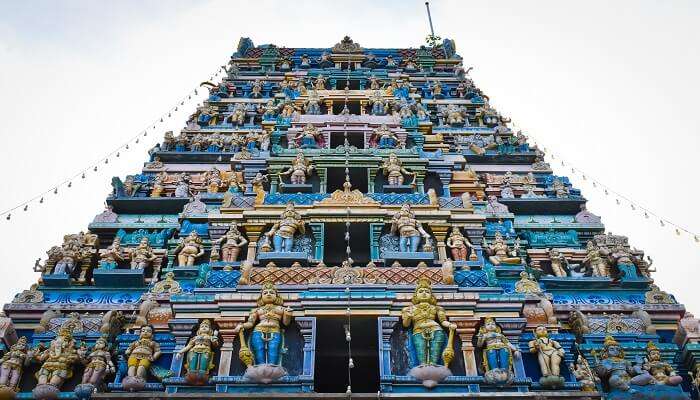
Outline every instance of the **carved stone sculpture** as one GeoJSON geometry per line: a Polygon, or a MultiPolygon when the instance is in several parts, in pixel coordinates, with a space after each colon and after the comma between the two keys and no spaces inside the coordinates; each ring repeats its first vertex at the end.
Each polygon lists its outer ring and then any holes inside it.
{"type": "Polygon", "coordinates": [[[217,245],[221,245],[222,261],[227,262],[236,262],[240,253],[241,248],[248,243],[244,236],[240,233],[237,225],[234,220],[231,224],[226,234],[214,242],[217,245]]]}
{"type": "Polygon", "coordinates": [[[127,359],[127,367],[128,365],[127,375],[123,380],[123,385],[125,389],[132,391],[138,391],[143,389],[146,383],[149,369],[152,363],[156,361],[161,355],[160,344],[153,339],[153,328],[147,325],[140,328],[138,339],[130,344],[125,352],[127,359]]]}
{"type": "MultiPolygon", "coordinates": [[[[409,204],[404,204],[399,211],[396,212],[392,218],[391,225],[391,235],[399,235],[399,252],[417,252],[422,238],[424,239],[425,244],[429,246],[430,236],[423,228],[421,223],[416,219],[409,204]]],[[[424,248],[425,251],[429,250],[424,248]]]]}
{"type": "Polygon", "coordinates": [[[268,240],[272,240],[275,253],[276,252],[291,252],[293,247],[295,234],[299,233],[303,235],[305,232],[305,225],[300,214],[296,211],[293,203],[288,203],[285,210],[280,217],[280,221],[275,223],[269,231],[265,234],[268,238],[268,240]]]}
{"type": "Polygon", "coordinates": [[[487,382],[492,384],[497,383],[503,384],[511,381],[513,376],[513,361],[514,357],[520,358],[520,352],[517,347],[510,343],[506,336],[502,334],[501,329],[496,323],[493,318],[487,317],[477,335],[477,348],[482,350],[482,363],[484,371],[484,377],[487,382]]]}
{"type": "Polygon", "coordinates": [[[546,326],[540,325],[534,330],[535,338],[528,343],[529,351],[536,354],[542,376],[539,383],[544,387],[551,389],[556,389],[564,386],[564,378],[560,376],[560,365],[564,355],[564,350],[558,342],[550,338],[546,326]]]}
{"type": "Polygon", "coordinates": [[[186,371],[185,378],[188,383],[198,385],[202,385],[207,383],[210,372],[214,367],[214,350],[219,344],[218,331],[213,329],[209,320],[204,320],[199,326],[195,336],[190,339],[186,346],[185,346],[176,353],[176,357],[181,357],[186,354],[186,358],[185,367],[186,371]]]}
{"type": "Polygon", "coordinates": [[[174,252],[177,256],[179,266],[185,266],[189,267],[194,265],[196,259],[200,257],[204,254],[204,247],[200,238],[196,231],[193,230],[187,237],[180,239],[178,246],[174,250],[174,252]]]}

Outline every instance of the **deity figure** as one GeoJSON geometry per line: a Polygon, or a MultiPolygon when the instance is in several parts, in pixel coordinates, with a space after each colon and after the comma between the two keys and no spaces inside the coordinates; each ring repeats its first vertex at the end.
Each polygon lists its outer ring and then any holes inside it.
{"type": "Polygon", "coordinates": [[[542,377],[539,382],[550,388],[559,388],[564,386],[564,378],[560,376],[560,364],[563,359],[565,352],[561,345],[556,341],[550,338],[546,326],[540,325],[535,328],[535,338],[528,343],[529,351],[535,355],[536,353],[542,377]]]}
{"type": "Polygon", "coordinates": [[[477,335],[477,348],[482,349],[482,363],[487,381],[505,382],[510,380],[512,376],[513,366],[513,357],[520,358],[520,352],[517,347],[510,343],[507,337],[503,335],[501,329],[492,317],[487,317],[484,322],[477,335]]]}
{"type": "Polygon", "coordinates": [[[470,248],[472,252],[470,259],[476,260],[476,255],[473,246],[470,242],[468,238],[462,234],[457,226],[453,226],[450,234],[446,240],[446,245],[451,249],[452,258],[456,261],[466,261],[469,250],[470,248]]]}
{"type": "Polygon", "coordinates": [[[223,179],[220,170],[214,166],[210,170],[206,171],[203,176],[205,183],[206,181],[207,189],[207,193],[217,193],[222,186],[223,188],[223,179]]]}
{"type": "Polygon", "coordinates": [[[308,92],[307,99],[304,104],[304,109],[307,115],[321,115],[320,103],[321,99],[316,90],[312,90],[308,92]]]}
{"type": "Polygon", "coordinates": [[[263,203],[266,193],[264,188],[264,184],[268,181],[268,175],[265,175],[260,172],[258,172],[251,182],[252,189],[256,196],[254,204],[258,205],[263,203]]]}
{"type": "Polygon", "coordinates": [[[305,53],[301,55],[300,68],[309,68],[311,64],[310,63],[310,59],[308,55],[308,54],[305,53]]]}
{"type": "Polygon", "coordinates": [[[378,78],[376,78],[373,74],[371,77],[370,75],[369,81],[370,85],[369,86],[370,90],[379,90],[381,87],[381,83],[378,78]]]}
{"type": "Polygon", "coordinates": [[[434,99],[439,99],[444,97],[442,93],[442,85],[440,81],[434,81],[431,87],[430,86],[430,91],[434,99]]]}
{"type": "Polygon", "coordinates": [[[188,197],[191,195],[190,186],[190,176],[186,173],[181,173],[177,179],[175,191],[175,197],[188,197]]]}
{"type": "Polygon", "coordinates": [[[551,263],[551,267],[553,274],[557,277],[567,277],[568,275],[565,267],[568,267],[568,262],[565,256],[560,253],[558,249],[553,248],[549,250],[549,256],[551,263]]]}
{"type": "Polygon", "coordinates": [[[315,81],[314,84],[314,88],[317,90],[325,90],[326,88],[326,79],[322,74],[317,76],[315,81]]]}
{"type": "Polygon", "coordinates": [[[599,382],[599,378],[594,374],[587,360],[583,356],[579,354],[575,366],[573,363],[569,365],[569,367],[576,379],[582,386],[582,391],[587,392],[591,392],[596,391],[596,382],[599,382]]]}
{"type": "Polygon", "coordinates": [[[205,139],[207,144],[207,152],[219,152],[223,150],[224,146],[224,142],[222,136],[218,132],[214,132],[205,139]]]}
{"type": "Polygon", "coordinates": [[[189,138],[185,132],[181,130],[176,140],[176,151],[181,151],[179,152],[185,151],[190,142],[189,138]]]}
{"type": "Polygon", "coordinates": [[[256,131],[250,131],[245,137],[245,145],[248,151],[253,152],[257,150],[258,144],[260,140],[260,133],[256,131]]]}
{"type": "Polygon", "coordinates": [[[131,249],[129,253],[131,269],[134,270],[144,270],[150,266],[151,264],[157,257],[149,244],[149,237],[143,237],[136,248],[131,249]]]}
{"type": "Polygon", "coordinates": [[[606,254],[591,241],[588,241],[586,247],[587,255],[582,261],[583,265],[587,266],[591,276],[605,277],[609,277],[609,265],[607,259],[606,254]]]}
{"type": "Polygon", "coordinates": [[[17,392],[20,379],[22,375],[22,369],[28,365],[31,359],[26,336],[21,336],[18,341],[9,348],[0,360],[0,393],[6,391],[17,392]]]}
{"type": "Polygon", "coordinates": [[[176,141],[174,136],[173,131],[168,131],[166,132],[165,132],[161,148],[164,151],[171,151],[175,149],[176,141]]]}
{"type": "Polygon", "coordinates": [[[199,152],[203,151],[205,147],[206,141],[205,137],[200,133],[198,133],[193,137],[191,141],[190,146],[191,151],[195,152],[199,152]]]}
{"type": "Polygon", "coordinates": [[[250,97],[253,98],[261,98],[264,84],[264,82],[261,82],[260,79],[256,79],[252,84],[251,86],[250,93],[250,97]]]}
{"type": "Polygon", "coordinates": [[[373,133],[370,138],[370,143],[375,147],[382,149],[393,149],[397,147],[400,143],[398,138],[395,133],[390,130],[386,124],[382,124],[379,128],[375,129],[373,133]]]}
{"type": "Polygon", "coordinates": [[[221,245],[222,257],[223,257],[222,261],[227,262],[236,262],[240,253],[241,248],[249,242],[245,238],[239,231],[237,224],[233,221],[232,221],[229,229],[226,234],[214,242],[217,245],[221,245]]]}
{"type": "Polygon", "coordinates": [[[485,210],[487,213],[500,214],[509,213],[508,207],[498,201],[496,195],[489,195],[487,199],[487,204],[485,210]]]}
{"type": "Polygon", "coordinates": [[[199,114],[197,118],[197,122],[200,127],[212,126],[217,124],[217,119],[218,115],[215,107],[211,106],[204,106],[199,109],[199,114]]]}
{"type": "Polygon", "coordinates": [[[194,265],[196,259],[200,257],[204,254],[204,248],[202,241],[197,232],[192,230],[187,237],[180,239],[178,246],[174,249],[174,253],[177,254],[178,262],[178,266],[185,266],[189,267],[194,265]]]}
{"type": "Polygon", "coordinates": [[[130,344],[125,351],[125,356],[128,357],[127,362],[128,369],[127,376],[124,380],[125,386],[129,381],[145,383],[146,381],[149,368],[161,355],[160,344],[153,339],[153,328],[148,325],[140,327],[139,338],[130,344]]]}
{"type": "Polygon", "coordinates": [[[430,281],[422,277],[418,282],[412,298],[412,305],[402,308],[401,317],[403,327],[411,329],[410,339],[419,365],[441,365],[448,366],[454,355],[451,344],[456,325],[448,321],[443,307],[437,305],[437,300],[432,292],[430,281]],[[445,333],[444,329],[449,329],[449,336],[445,333]]]}
{"type": "Polygon", "coordinates": [[[278,111],[279,107],[278,106],[274,104],[274,100],[269,100],[266,104],[262,109],[263,113],[262,117],[264,121],[274,121],[276,118],[278,111]]]}
{"type": "Polygon", "coordinates": [[[388,68],[396,68],[397,65],[396,64],[395,60],[394,60],[392,55],[387,55],[386,59],[386,63],[385,67],[388,68]]]}
{"type": "Polygon", "coordinates": [[[311,176],[311,174],[315,167],[310,163],[312,162],[306,160],[302,151],[299,151],[293,161],[291,166],[285,171],[279,173],[280,176],[284,176],[291,175],[290,178],[291,184],[306,184],[307,176],[311,176]]]}
{"type": "Polygon", "coordinates": [[[280,217],[280,221],[276,222],[272,227],[265,235],[272,240],[275,253],[276,252],[291,252],[294,244],[294,237],[297,232],[303,235],[305,232],[305,225],[299,213],[295,211],[294,203],[289,202],[287,205],[285,210],[280,217]]]}
{"type": "Polygon", "coordinates": [[[387,111],[388,106],[383,97],[381,91],[375,90],[369,100],[369,103],[372,105],[371,110],[371,115],[385,115],[387,111]]]}
{"type": "Polygon", "coordinates": [[[111,374],[115,372],[115,367],[112,361],[112,356],[109,350],[109,344],[106,337],[99,337],[88,354],[87,348],[83,347],[79,350],[82,360],[85,365],[85,369],[82,378],[82,384],[88,384],[92,385],[96,388],[102,386],[106,375],[111,374]]]}
{"type": "Polygon", "coordinates": [[[417,220],[408,203],[405,203],[398,212],[396,212],[392,218],[391,227],[391,235],[399,235],[399,252],[417,252],[422,237],[425,241],[425,247],[429,247],[430,236],[423,228],[421,223],[417,220]]]}
{"type": "Polygon", "coordinates": [[[628,391],[632,376],[636,375],[639,371],[635,371],[631,363],[625,359],[625,355],[624,351],[616,340],[611,336],[607,336],[604,341],[604,346],[599,363],[594,368],[595,372],[602,381],[607,384],[610,390],[628,391]]]}
{"type": "Polygon", "coordinates": [[[323,146],[324,139],[323,136],[316,127],[312,123],[308,123],[301,132],[297,133],[293,140],[298,148],[302,149],[309,148],[315,149],[323,146]]]}
{"type": "Polygon", "coordinates": [[[237,326],[233,332],[241,334],[241,359],[247,366],[256,365],[280,365],[283,346],[283,327],[288,326],[291,322],[293,314],[292,309],[288,307],[283,307],[283,300],[272,282],[265,282],[262,286],[261,293],[257,300],[257,307],[251,310],[246,322],[237,326]],[[243,340],[243,331],[253,329],[248,341],[243,340]],[[249,350],[247,346],[252,347],[252,358],[249,350]]]}
{"type": "Polygon", "coordinates": [[[384,173],[387,177],[388,183],[389,185],[396,186],[403,185],[404,181],[404,174],[414,177],[412,184],[414,184],[416,179],[416,174],[410,172],[402,166],[402,162],[401,161],[396,154],[392,152],[389,156],[388,160],[384,161],[381,168],[382,168],[384,173]]]}
{"type": "Polygon", "coordinates": [[[189,383],[201,385],[207,383],[210,372],[214,367],[214,350],[219,344],[218,331],[213,329],[209,320],[203,320],[199,326],[195,336],[190,339],[186,346],[185,346],[176,353],[176,357],[181,357],[186,354],[185,370],[186,370],[185,378],[189,383]]]}
{"type": "Polygon", "coordinates": [[[150,196],[151,197],[161,197],[163,193],[165,188],[164,183],[167,178],[167,174],[163,171],[156,175],[155,175],[150,196]]]}
{"type": "Polygon", "coordinates": [[[36,375],[37,381],[37,390],[40,386],[47,385],[53,387],[52,391],[58,391],[66,380],[70,379],[73,374],[73,366],[79,359],[72,333],[70,327],[61,327],[56,338],[51,341],[47,349],[41,343],[34,353],[34,359],[42,364],[36,375]]]}
{"type": "Polygon", "coordinates": [[[119,237],[115,237],[112,243],[105,251],[101,253],[100,257],[99,268],[104,269],[112,270],[117,268],[119,262],[124,261],[122,254],[121,244],[121,240],[119,237]]]}
{"type": "MultiPolygon", "coordinates": [[[[489,260],[493,265],[508,264],[521,264],[521,258],[517,256],[517,247],[512,252],[509,248],[500,232],[496,232],[493,242],[489,245],[485,246],[489,255],[489,260]]],[[[519,246],[516,241],[516,246],[519,247],[519,246]]]]}
{"type": "Polygon", "coordinates": [[[243,125],[245,122],[246,106],[242,103],[238,103],[234,104],[230,104],[227,108],[227,112],[224,117],[224,122],[229,122],[234,125],[243,125]]]}
{"type": "Polygon", "coordinates": [[[445,122],[449,125],[464,125],[467,121],[465,118],[466,113],[466,109],[464,107],[453,104],[451,104],[448,106],[443,108],[442,111],[445,118],[445,122]]]}
{"type": "Polygon", "coordinates": [[[569,190],[567,186],[563,183],[561,179],[557,177],[558,178],[554,178],[553,183],[552,182],[553,189],[557,198],[568,198],[569,196],[569,190]]]}
{"type": "Polygon", "coordinates": [[[646,347],[647,354],[642,365],[643,372],[642,376],[646,376],[650,384],[663,385],[677,386],[682,382],[683,378],[676,373],[670,363],[662,360],[660,351],[654,343],[650,341],[646,347]]]}

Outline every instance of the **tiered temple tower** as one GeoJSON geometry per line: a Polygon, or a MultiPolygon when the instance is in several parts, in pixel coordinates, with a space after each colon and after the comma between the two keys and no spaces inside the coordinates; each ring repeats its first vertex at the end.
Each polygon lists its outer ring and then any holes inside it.
{"type": "Polygon", "coordinates": [[[178,133],[168,132],[139,172],[114,180],[107,208],[88,225],[88,232],[66,235],[34,269],[41,274],[36,285],[20,293],[4,309],[1,334],[0,396],[24,398],[212,397],[214,393],[263,398],[273,392],[312,398],[317,393],[432,394],[448,398],[474,392],[485,398],[534,399],[681,399],[696,396],[700,346],[699,322],[672,298],[652,283],[650,262],[622,236],[606,233],[600,218],[585,209],[586,200],[565,176],[557,176],[522,133],[511,130],[508,119],[490,106],[488,96],[472,82],[451,39],[417,48],[364,48],[347,37],[328,49],[258,46],[242,37],[222,83],[203,82],[210,96],[178,133]]]}

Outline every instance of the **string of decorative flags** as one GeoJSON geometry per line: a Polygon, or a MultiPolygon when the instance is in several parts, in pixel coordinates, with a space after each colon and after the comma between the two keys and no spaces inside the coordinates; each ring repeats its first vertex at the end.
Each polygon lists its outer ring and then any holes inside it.
{"type": "MultiPolygon", "coordinates": [[[[13,213],[19,210],[27,212],[32,204],[43,204],[48,196],[52,194],[56,195],[59,193],[59,189],[72,187],[73,181],[87,179],[89,172],[98,172],[100,165],[109,163],[110,159],[115,157],[119,158],[122,152],[128,151],[133,146],[140,143],[143,137],[147,137],[149,133],[155,133],[157,129],[163,125],[179,110],[190,108],[192,104],[200,101],[200,94],[207,91],[200,90],[198,86],[191,90],[164,113],[155,119],[137,134],[127,140],[122,144],[79,171],[27,200],[13,206],[0,212],[0,218],[3,217],[9,221],[12,219],[13,213]]],[[[225,67],[221,65],[209,78],[208,82],[215,82],[221,75],[226,73],[225,67]]]]}
{"type": "Polygon", "coordinates": [[[527,133],[516,124],[511,122],[516,131],[520,131],[525,136],[532,139],[532,144],[537,147],[538,143],[542,144],[542,149],[545,157],[550,157],[553,163],[558,161],[562,167],[568,168],[576,176],[580,176],[582,180],[590,182],[593,188],[601,190],[607,198],[614,198],[617,206],[624,205],[629,206],[631,211],[637,212],[646,219],[651,219],[658,220],[660,227],[668,227],[673,228],[674,232],[677,236],[687,235],[693,239],[695,243],[700,243],[700,234],[694,232],[687,228],[675,223],[633,200],[608,186],[576,166],[551,152],[551,147],[548,149],[541,140],[529,133],[527,133]]]}

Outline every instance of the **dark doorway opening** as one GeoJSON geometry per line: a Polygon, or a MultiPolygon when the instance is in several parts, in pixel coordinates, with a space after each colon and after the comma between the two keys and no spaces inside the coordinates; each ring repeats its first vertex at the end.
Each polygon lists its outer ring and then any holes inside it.
{"type": "MultiPolygon", "coordinates": [[[[343,190],[343,186],[345,182],[345,167],[332,167],[327,169],[327,192],[331,193],[337,190],[343,190]]],[[[356,189],[364,193],[368,193],[368,183],[367,168],[355,168],[351,167],[349,170],[350,181],[352,185],[352,190],[356,189]]]]}
{"type": "MultiPolygon", "coordinates": [[[[359,149],[363,149],[365,146],[364,139],[364,135],[362,132],[352,131],[348,131],[348,142],[350,146],[353,146],[359,149]]],[[[343,131],[337,131],[331,133],[330,138],[330,148],[334,149],[340,146],[344,145],[345,137],[343,131]]]]}
{"type": "MultiPolygon", "coordinates": [[[[346,257],[346,243],[345,239],[346,228],[344,223],[326,223],[324,227],[324,263],[330,266],[340,266],[346,257]]],[[[350,237],[351,257],[354,261],[354,266],[364,266],[370,261],[369,224],[353,222],[350,225],[350,237]]]]}
{"type": "MultiPolygon", "coordinates": [[[[347,319],[330,317],[317,319],[316,350],[314,390],[318,393],[342,393],[346,391],[348,383],[347,367],[348,363],[348,347],[345,338],[345,331],[344,327],[347,323],[347,319]]],[[[351,322],[351,344],[354,367],[351,371],[353,393],[377,393],[379,389],[379,376],[377,320],[373,318],[352,317],[351,322]]]]}

